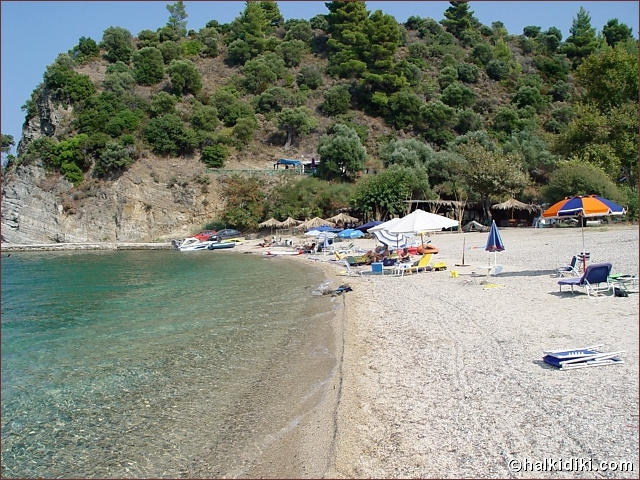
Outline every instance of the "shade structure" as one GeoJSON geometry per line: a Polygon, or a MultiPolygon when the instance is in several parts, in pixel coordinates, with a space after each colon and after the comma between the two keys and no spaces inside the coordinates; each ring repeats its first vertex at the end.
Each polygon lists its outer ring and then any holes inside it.
{"type": "Polygon", "coordinates": [[[503,251],[505,248],[500,233],[494,220],[493,219],[489,232],[489,234],[485,248],[486,251],[492,252],[496,252],[503,251]]]}
{"type": "Polygon", "coordinates": [[[386,229],[391,233],[418,234],[428,232],[440,231],[444,229],[458,226],[459,222],[455,220],[439,215],[427,212],[417,208],[416,210],[402,218],[386,229]]]}
{"type": "Polygon", "coordinates": [[[380,242],[388,246],[399,248],[403,248],[407,246],[413,237],[413,234],[397,233],[392,233],[388,230],[399,221],[402,220],[399,218],[395,218],[368,229],[368,232],[373,233],[380,242]]]}
{"type": "Polygon", "coordinates": [[[502,210],[511,212],[511,218],[514,219],[514,211],[523,211],[529,213],[529,214],[540,215],[542,210],[540,206],[536,205],[527,204],[519,201],[513,198],[511,198],[506,201],[501,203],[492,205],[491,210],[502,210]]]}
{"type": "Polygon", "coordinates": [[[367,232],[369,229],[379,225],[384,222],[376,221],[371,221],[357,227],[355,228],[358,230],[363,232],[367,232]]]}
{"type": "Polygon", "coordinates": [[[283,223],[279,221],[274,218],[271,218],[263,222],[258,225],[261,228],[269,228],[280,227],[283,223]]]}
{"type": "Polygon", "coordinates": [[[359,219],[355,217],[353,217],[345,213],[340,213],[336,215],[327,219],[327,220],[336,224],[355,223],[359,221],[359,219]]]}
{"type": "Polygon", "coordinates": [[[283,221],[280,226],[283,228],[290,228],[298,225],[303,222],[299,220],[294,219],[291,217],[289,217],[283,221]]]}
{"type": "Polygon", "coordinates": [[[307,229],[311,229],[315,227],[325,226],[324,225],[332,227],[333,223],[318,217],[315,217],[311,219],[306,221],[299,225],[302,228],[307,229]]]}
{"type": "Polygon", "coordinates": [[[364,235],[362,231],[355,229],[345,229],[338,233],[338,237],[341,238],[351,238],[349,239],[359,238],[363,236],[364,235]]]}
{"type": "MultiPolygon", "coordinates": [[[[624,215],[626,212],[625,208],[614,202],[596,195],[591,195],[587,196],[578,196],[568,197],[556,203],[543,212],[542,216],[546,218],[594,217],[601,216],[624,215]]],[[[584,223],[581,218],[580,222],[581,226],[582,244],[582,253],[586,253],[584,235],[584,223]]],[[[586,268],[586,256],[583,254],[583,269],[586,268]]]]}

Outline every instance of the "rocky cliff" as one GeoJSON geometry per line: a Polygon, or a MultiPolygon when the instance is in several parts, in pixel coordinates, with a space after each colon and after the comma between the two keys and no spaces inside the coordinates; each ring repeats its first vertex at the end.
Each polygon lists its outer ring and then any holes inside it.
{"type": "Polygon", "coordinates": [[[196,159],[180,159],[179,170],[175,159],[143,157],[115,181],[87,180],[77,188],[57,174],[50,174],[39,164],[21,165],[3,177],[1,230],[3,242],[20,243],[79,242],[148,242],[186,236],[216,216],[223,203],[219,193],[219,183],[213,174],[205,174],[203,164],[196,159]]]}

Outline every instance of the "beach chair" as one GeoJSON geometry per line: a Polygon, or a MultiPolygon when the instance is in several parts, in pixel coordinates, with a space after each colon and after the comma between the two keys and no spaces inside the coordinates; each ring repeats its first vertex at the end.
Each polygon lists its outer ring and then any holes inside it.
{"type": "Polygon", "coordinates": [[[571,259],[570,264],[557,268],[557,277],[563,277],[567,274],[570,274],[574,276],[579,276],[577,268],[577,264],[578,258],[575,254],[571,259]]]}
{"type": "Polygon", "coordinates": [[[346,268],[345,272],[341,273],[341,275],[352,276],[362,276],[362,272],[358,270],[352,269],[351,266],[347,260],[343,260],[343,263],[346,268]]]}
{"type": "Polygon", "coordinates": [[[614,287],[609,278],[612,266],[610,263],[596,263],[588,266],[581,277],[572,277],[559,280],[558,284],[561,292],[563,284],[571,286],[572,293],[574,290],[574,286],[584,287],[588,296],[597,296],[601,293],[605,293],[609,291],[614,295],[614,287]],[[602,288],[601,284],[606,284],[602,288]]]}
{"type": "Polygon", "coordinates": [[[618,356],[625,351],[609,352],[603,352],[598,349],[604,345],[600,344],[591,346],[571,349],[567,349],[544,351],[543,361],[548,364],[562,370],[618,364],[625,362],[618,356]]]}
{"type": "Polygon", "coordinates": [[[433,256],[433,253],[428,253],[423,255],[416,264],[409,267],[409,273],[424,271],[426,271],[433,256]]]}

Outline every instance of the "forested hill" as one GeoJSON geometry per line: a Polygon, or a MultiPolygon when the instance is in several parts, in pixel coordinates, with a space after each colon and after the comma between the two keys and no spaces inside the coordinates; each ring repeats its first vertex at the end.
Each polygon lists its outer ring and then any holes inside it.
{"type": "MultiPolygon", "coordinates": [[[[500,20],[484,26],[473,16],[473,3],[451,2],[440,21],[412,16],[403,24],[361,2],[328,2],[326,15],[284,21],[276,2],[248,2],[243,12],[229,25],[212,19],[200,31],[188,30],[188,12],[182,1],[167,5],[168,23],[157,29],[134,33],[117,26],[106,28],[101,39],[84,38],[45,69],[43,80],[24,105],[26,116],[23,137],[4,174],[20,175],[20,167],[43,165],[50,175],[63,175],[77,192],[89,183],[109,186],[143,159],[172,159],[176,176],[188,162],[200,162],[203,188],[212,180],[220,183],[220,208],[211,208],[210,220],[249,230],[266,218],[325,216],[347,207],[360,217],[384,217],[405,211],[407,199],[433,198],[481,201],[487,205],[511,197],[534,202],[552,202],[571,194],[600,194],[624,204],[637,216],[638,142],[638,45],[629,26],[612,18],[599,33],[592,27],[588,12],[579,6],[567,39],[555,27],[526,26],[522,32],[508,32],[500,20]],[[315,179],[289,176],[274,184],[259,177],[211,176],[212,168],[271,168],[277,158],[303,159],[319,162],[315,179]]],[[[14,140],[3,134],[3,149],[14,140]]]]}

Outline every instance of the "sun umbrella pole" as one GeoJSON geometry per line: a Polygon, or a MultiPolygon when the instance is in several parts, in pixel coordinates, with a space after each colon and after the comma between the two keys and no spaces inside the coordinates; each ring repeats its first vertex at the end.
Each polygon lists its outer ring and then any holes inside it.
{"type": "Polygon", "coordinates": [[[586,269],[586,254],[585,250],[584,229],[584,222],[582,213],[579,217],[580,222],[581,226],[582,244],[583,248],[582,249],[583,271],[587,270],[586,269]]]}

